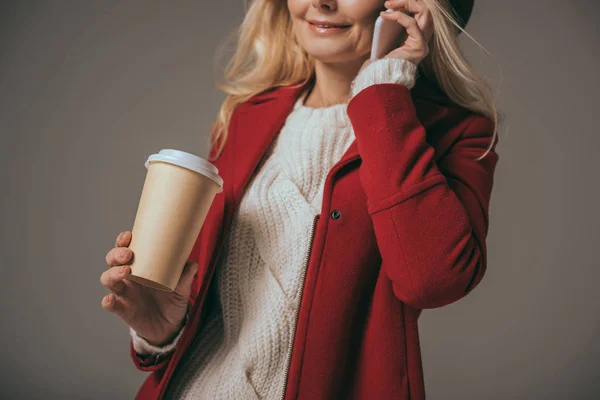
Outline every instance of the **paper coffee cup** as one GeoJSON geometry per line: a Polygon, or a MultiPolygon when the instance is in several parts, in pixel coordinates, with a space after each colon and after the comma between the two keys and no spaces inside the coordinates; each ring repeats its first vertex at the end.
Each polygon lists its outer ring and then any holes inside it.
{"type": "Polygon", "coordinates": [[[223,192],[223,181],[214,165],[198,156],[186,152],[170,149],[164,149],[149,157],[145,164],[147,172],[132,231],[132,239],[129,247],[133,253],[130,276],[126,279],[163,291],[174,291],[216,194],[223,192]]]}

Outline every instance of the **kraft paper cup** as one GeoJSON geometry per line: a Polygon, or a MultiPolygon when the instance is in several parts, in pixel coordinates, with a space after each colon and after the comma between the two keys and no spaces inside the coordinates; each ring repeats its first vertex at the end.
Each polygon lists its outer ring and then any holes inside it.
{"type": "Polygon", "coordinates": [[[145,164],[147,172],[132,231],[132,239],[129,247],[133,252],[133,259],[131,264],[131,275],[126,279],[163,291],[174,291],[215,196],[223,191],[223,181],[218,173],[218,169],[211,163],[193,154],[173,149],[163,149],[149,157],[145,164]]]}

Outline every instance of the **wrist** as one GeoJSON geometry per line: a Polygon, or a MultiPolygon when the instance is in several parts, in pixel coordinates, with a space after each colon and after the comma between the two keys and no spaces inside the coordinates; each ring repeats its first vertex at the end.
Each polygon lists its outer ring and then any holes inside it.
{"type": "Polygon", "coordinates": [[[351,85],[351,95],[355,96],[364,89],[372,85],[386,83],[395,83],[403,85],[410,89],[414,86],[417,75],[417,65],[409,61],[399,58],[386,57],[372,62],[365,66],[356,76],[351,85]]]}
{"type": "Polygon", "coordinates": [[[177,328],[167,330],[168,333],[161,338],[149,338],[142,336],[130,327],[130,333],[133,340],[133,345],[135,352],[141,355],[152,354],[164,354],[168,353],[174,349],[179,341],[184,331],[184,327],[190,318],[190,310],[189,306],[182,321],[177,326],[177,328]]]}
{"type": "Polygon", "coordinates": [[[159,347],[163,347],[171,343],[178,335],[181,331],[187,320],[187,316],[184,316],[181,322],[172,329],[167,329],[165,335],[161,337],[153,338],[147,338],[143,336],[138,334],[138,336],[144,340],[152,346],[159,347]]]}

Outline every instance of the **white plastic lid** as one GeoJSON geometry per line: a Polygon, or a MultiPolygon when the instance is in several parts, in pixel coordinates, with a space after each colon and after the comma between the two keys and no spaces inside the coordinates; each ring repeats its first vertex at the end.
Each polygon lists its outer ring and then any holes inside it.
{"type": "Polygon", "coordinates": [[[219,176],[217,167],[211,163],[193,154],[178,150],[170,149],[161,149],[158,154],[150,155],[148,159],[145,163],[145,168],[149,167],[150,162],[155,161],[165,162],[180,166],[204,175],[216,182],[220,187],[219,193],[223,191],[223,179],[219,176]]]}

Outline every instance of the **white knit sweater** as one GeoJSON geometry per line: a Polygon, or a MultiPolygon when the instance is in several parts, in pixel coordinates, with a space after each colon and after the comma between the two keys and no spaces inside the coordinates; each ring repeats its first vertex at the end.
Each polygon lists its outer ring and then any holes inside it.
{"type": "MultiPolygon", "coordinates": [[[[223,261],[218,267],[216,276],[221,307],[210,316],[178,365],[164,397],[171,399],[280,399],[284,389],[286,368],[295,330],[295,313],[299,304],[302,274],[305,267],[313,221],[320,210],[325,179],[332,166],[340,159],[354,139],[354,133],[346,112],[347,102],[323,108],[313,108],[304,106],[304,95],[299,98],[243,195],[228,236],[223,261]]],[[[358,74],[352,85],[352,95],[374,83],[400,83],[410,88],[414,85],[416,65],[399,59],[382,59],[371,64],[358,74]]],[[[135,350],[141,354],[165,353],[174,350],[181,335],[163,347],[152,346],[130,328],[135,350]]]]}

